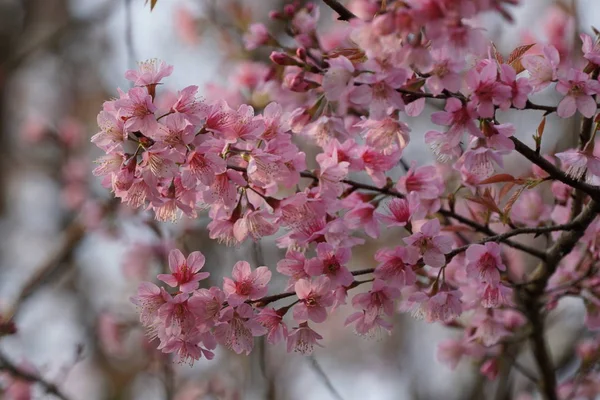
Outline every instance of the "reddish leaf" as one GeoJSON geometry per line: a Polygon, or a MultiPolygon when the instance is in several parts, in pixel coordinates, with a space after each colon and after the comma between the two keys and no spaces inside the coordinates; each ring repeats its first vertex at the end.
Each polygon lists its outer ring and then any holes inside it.
{"type": "Polygon", "coordinates": [[[491,211],[495,212],[499,214],[503,214],[502,213],[495,201],[489,189],[486,189],[483,195],[479,196],[475,196],[467,197],[467,200],[474,202],[483,206],[487,209],[491,211]]]}
{"type": "Polygon", "coordinates": [[[545,129],[546,119],[544,116],[537,128],[536,133],[533,137],[536,145],[536,152],[539,154],[541,146],[542,137],[545,129]]]}
{"type": "Polygon", "coordinates": [[[159,0],[146,0],[146,5],[149,1],[150,2],[150,6],[151,10],[152,11],[156,5],[158,1],[159,0]]]}
{"type": "Polygon", "coordinates": [[[508,174],[498,174],[493,176],[492,176],[479,182],[479,184],[488,184],[504,182],[513,182],[516,180],[515,179],[512,175],[508,174]]]}
{"type": "Polygon", "coordinates": [[[502,200],[510,191],[516,184],[513,182],[508,182],[508,183],[504,185],[501,189],[499,193],[499,200],[502,200]]]}
{"type": "Polygon", "coordinates": [[[535,46],[535,42],[534,44],[531,44],[520,46],[513,50],[513,51],[509,56],[507,62],[509,64],[511,64],[522,57],[526,52],[534,46],[535,46]]]}
{"type": "Polygon", "coordinates": [[[492,53],[494,57],[499,64],[503,64],[504,62],[502,54],[499,52],[495,44],[493,42],[492,44],[492,53]]]}
{"type": "Polygon", "coordinates": [[[522,186],[512,195],[505,206],[503,212],[503,216],[504,214],[503,220],[505,223],[508,222],[510,212],[514,204],[525,189],[525,186],[522,186]]]}

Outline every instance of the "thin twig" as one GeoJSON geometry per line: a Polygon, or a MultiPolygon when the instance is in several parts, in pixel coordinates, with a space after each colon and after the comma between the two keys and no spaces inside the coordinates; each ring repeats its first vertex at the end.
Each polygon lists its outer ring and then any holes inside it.
{"type": "Polygon", "coordinates": [[[329,391],[333,397],[337,400],[343,400],[343,398],[335,388],[329,378],[316,359],[314,355],[310,355],[308,358],[314,371],[315,371],[329,391]]]}
{"type": "Polygon", "coordinates": [[[44,389],[46,393],[50,394],[62,400],[70,400],[55,384],[48,381],[44,378],[34,373],[23,370],[10,361],[4,354],[0,353],[0,370],[7,372],[15,378],[38,384],[44,389]]]}

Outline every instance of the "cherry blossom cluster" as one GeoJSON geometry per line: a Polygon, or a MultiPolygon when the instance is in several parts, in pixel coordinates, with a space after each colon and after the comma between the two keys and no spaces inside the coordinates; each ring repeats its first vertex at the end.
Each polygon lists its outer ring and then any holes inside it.
{"type": "MultiPolygon", "coordinates": [[[[239,261],[221,287],[205,288],[204,255],[194,251],[187,258],[177,249],[169,254],[170,273],[157,276],[168,288],[144,282],[133,300],[139,307],[141,321],[164,353],[177,353],[182,360],[211,359],[218,343],[238,353],[250,353],[254,337],[266,335],[268,343],[287,342],[287,349],[309,354],[322,338],[314,327],[347,302],[354,310],[345,322],[367,337],[392,328],[390,317],[400,311],[463,330],[464,337],[442,343],[438,357],[454,367],[464,355],[480,361],[482,374],[494,378],[505,345],[537,317],[522,307],[532,297],[549,311],[566,295],[583,297],[587,310],[586,326],[593,331],[600,329],[600,291],[596,275],[600,254],[600,160],[597,148],[600,45],[597,38],[581,34],[582,57],[575,58],[551,43],[519,46],[505,58],[475,23],[482,13],[495,12],[508,19],[513,0],[442,0],[365,2],[357,10],[337,9],[341,19],[329,33],[318,32],[319,7],[293,3],[271,13],[270,18],[285,23],[287,38],[275,35],[262,23],[251,24],[243,38],[247,50],[271,48],[270,61],[242,63],[233,80],[237,86],[220,92],[221,98],[200,100],[197,86],[183,88],[171,99],[162,99],[157,89],[174,68],[152,59],[125,74],[134,87],[105,103],[97,119],[101,130],[91,140],[105,152],[94,172],[128,206],[152,210],[158,221],[175,220],[208,209],[210,238],[231,245],[275,235],[277,245],[288,251],[275,270],[289,279],[284,293],[269,295],[272,269],[239,261]],[[552,155],[539,153],[547,114],[569,119],[578,112],[584,120],[579,146],[552,155]],[[542,117],[532,148],[517,138],[517,126],[500,120],[501,110],[531,111],[542,117]],[[397,238],[394,246],[383,246],[374,254],[374,269],[351,270],[352,252],[367,241],[386,237],[382,232],[397,238]],[[410,142],[426,142],[440,162],[432,166],[406,162],[403,157],[410,142]],[[411,131],[409,119],[425,113],[427,100],[441,102],[443,109],[428,116],[439,129],[426,132],[411,131]],[[506,157],[525,156],[534,166],[520,178],[503,172],[506,157]],[[548,251],[530,247],[512,237],[523,234],[547,235],[548,251]],[[562,97],[556,105],[540,105],[530,100],[531,95],[552,90],[562,97]],[[540,260],[540,266],[532,275],[523,268],[523,253],[540,260]],[[300,150],[309,145],[317,149],[313,159],[300,150]],[[538,189],[546,187],[555,195],[551,202],[538,189]],[[367,283],[348,300],[349,291],[367,283]]],[[[587,359],[600,353],[589,345],[582,352],[587,359]]]]}

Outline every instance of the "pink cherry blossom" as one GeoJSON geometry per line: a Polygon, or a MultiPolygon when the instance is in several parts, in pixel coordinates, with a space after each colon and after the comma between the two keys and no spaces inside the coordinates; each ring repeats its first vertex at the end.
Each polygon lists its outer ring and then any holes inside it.
{"type": "Polygon", "coordinates": [[[293,329],[289,334],[287,338],[287,351],[290,352],[293,350],[302,354],[307,355],[312,354],[315,345],[322,347],[318,342],[320,340],[324,338],[311,328],[309,326],[307,322],[302,322],[298,327],[293,329]]]}
{"type": "Polygon", "coordinates": [[[139,63],[139,67],[138,70],[128,70],[125,74],[126,79],[130,80],[137,86],[157,85],[164,78],[171,75],[173,71],[173,66],[168,65],[163,61],[159,61],[156,59],[152,59],[139,63]]]}
{"type": "Polygon", "coordinates": [[[310,260],[306,263],[305,270],[311,276],[315,276],[324,275],[328,277],[333,288],[339,286],[350,286],[354,280],[353,276],[345,265],[348,263],[351,257],[351,250],[348,248],[340,248],[336,249],[328,243],[319,243],[316,248],[317,253],[317,257],[310,260]]]}
{"type": "Polygon", "coordinates": [[[557,71],[560,60],[559,54],[556,48],[550,45],[544,47],[542,56],[529,54],[524,55],[521,60],[522,64],[530,74],[529,82],[532,87],[534,92],[540,91],[547,87],[552,82],[557,80],[557,71]]]}
{"type": "Polygon", "coordinates": [[[384,281],[391,286],[399,288],[415,284],[417,277],[413,269],[417,264],[419,257],[418,251],[412,247],[406,247],[398,246],[393,249],[384,248],[377,251],[374,258],[379,263],[374,272],[375,277],[384,281]]]}
{"type": "Polygon", "coordinates": [[[295,287],[295,291],[300,302],[294,306],[294,319],[299,322],[304,322],[310,320],[319,323],[323,322],[327,317],[326,307],[332,306],[334,299],[331,289],[331,282],[326,276],[320,276],[310,282],[308,279],[302,279],[296,282],[295,287]]]}
{"type": "Polygon", "coordinates": [[[442,290],[431,296],[421,292],[414,293],[409,297],[408,301],[415,303],[414,315],[419,318],[424,318],[428,322],[433,322],[438,321],[443,322],[447,322],[459,316],[462,312],[462,304],[460,299],[462,294],[459,290],[442,290]]]}
{"type": "Polygon", "coordinates": [[[239,261],[233,266],[232,279],[225,277],[224,280],[223,290],[227,295],[227,300],[230,305],[235,306],[240,304],[247,300],[257,300],[266,295],[267,291],[267,285],[271,278],[271,271],[265,266],[258,267],[256,270],[252,270],[249,263],[245,261],[239,261]]]}
{"type": "Polygon", "coordinates": [[[169,267],[172,274],[159,274],[157,278],[172,287],[180,286],[180,290],[184,292],[191,292],[197,288],[199,281],[207,278],[210,274],[207,272],[200,272],[201,268],[204,266],[205,260],[204,256],[198,251],[190,253],[186,260],[183,254],[177,249],[173,249],[169,255],[169,267]]]}
{"type": "Polygon", "coordinates": [[[267,341],[271,344],[275,344],[279,343],[288,336],[287,327],[283,321],[283,317],[284,313],[270,308],[263,308],[256,317],[256,321],[263,325],[267,330],[267,341]]]}
{"type": "Polygon", "coordinates": [[[480,117],[485,118],[492,118],[494,115],[494,105],[500,105],[508,99],[510,99],[512,89],[508,86],[498,81],[498,72],[496,63],[490,62],[479,71],[472,69],[467,73],[466,82],[471,96],[469,101],[476,109],[480,117]]]}
{"type": "Polygon", "coordinates": [[[408,237],[403,239],[407,244],[416,247],[422,256],[425,263],[433,267],[443,267],[446,262],[444,254],[451,252],[453,242],[452,237],[440,234],[440,224],[439,220],[434,218],[434,219],[428,221],[420,227],[420,229],[408,237]]]}
{"type": "Polygon", "coordinates": [[[571,67],[566,77],[560,79],[556,86],[556,90],[565,96],[558,105],[557,114],[563,118],[568,118],[572,116],[578,111],[587,118],[591,118],[595,114],[597,107],[595,100],[592,96],[596,94],[600,93],[600,83],[596,80],[591,80],[588,75],[571,67]]]}
{"type": "Polygon", "coordinates": [[[409,135],[410,129],[404,122],[390,117],[386,117],[381,120],[372,120],[370,119],[364,120],[354,126],[365,129],[366,144],[371,147],[382,152],[386,156],[399,150],[402,151],[408,144],[410,139],[409,135]]]}
{"type": "Polygon", "coordinates": [[[306,278],[310,278],[306,270],[306,264],[307,260],[303,254],[297,251],[292,250],[288,250],[284,259],[277,262],[277,271],[282,274],[290,277],[286,286],[286,290],[292,289],[297,281],[306,278]]]}
{"type": "Polygon", "coordinates": [[[375,214],[375,206],[369,203],[361,203],[348,212],[344,217],[347,222],[349,227],[354,229],[360,226],[369,237],[374,238],[379,237],[379,224],[375,214]]]}
{"type": "Polygon", "coordinates": [[[119,107],[122,113],[122,117],[125,121],[124,128],[129,132],[139,131],[143,133],[153,132],[156,127],[157,123],[154,113],[157,107],[153,104],[151,97],[144,88],[135,87],[131,89],[119,99],[115,101],[115,107],[119,107]]]}
{"type": "Polygon", "coordinates": [[[584,58],[593,63],[600,66],[600,44],[597,40],[591,39],[593,38],[586,34],[581,34],[580,37],[583,43],[582,48],[584,58]]]}
{"type": "Polygon", "coordinates": [[[245,353],[247,355],[252,351],[254,344],[254,337],[263,335],[268,331],[256,319],[252,307],[247,304],[242,303],[235,307],[230,306],[222,311],[221,322],[215,328],[215,337],[219,343],[225,346],[233,351],[237,354],[245,353]]]}
{"type": "Polygon", "coordinates": [[[426,166],[415,168],[412,166],[407,173],[398,180],[396,187],[402,193],[407,195],[415,191],[419,196],[420,199],[434,199],[442,194],[444,185],[440,175],[438,173],[434,166],[426,166]]]}
{"type": "Polygon", "coordinates": [[[503,262],[500,254],[501,250],[500,246],[496,243],[492,242],[488,242],[482,245],[480,244],[473,244],[466,250],[467,266],[466,265],[468,277],[479,279],[483,282],[495,285],[500,284],[500,271],[506,271],[506,267],[503,262]]]}
{"type": "Polygon", "coordinates": [[[571,149],[564,152],[555,154],[561,161],[561,163],[567,174],[575,179],[580,179],[587,171],[586,180],[591,181],[591,175],[589,174],[600,177],[600,159],[589,152],[571,149]]]}
{"type": "Polygon", "coordinates": [[[254,23],[249,26],[248,31],[244,34],[243,38],[246,50],[254,50],[261,46],[265,44],[270,40],[270,36],[267,29],[265,25],[261,23],[254,23]]]}

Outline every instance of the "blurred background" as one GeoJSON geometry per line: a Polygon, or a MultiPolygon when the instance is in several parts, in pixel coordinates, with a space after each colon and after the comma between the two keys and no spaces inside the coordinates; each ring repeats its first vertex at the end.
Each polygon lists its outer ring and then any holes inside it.
{"type": "MultiPolygon", "coordinates": [[[[281,7],[285,0],[159,0],[153,12],[142,0],[0,0],[0,269],[0,356],[56,385],[70,399],[172,399],[183,400],[206,399],[512,399],[528,389],[528,383],[516,373],[509,391],[476,375],[477,366],[464,361],[453,371],[436,359],[437,343],[458,333],[398,314],[392,336],[361,339],[342,323],[351,310],[341,308],[319,328],[325,346],[309,357],[286,353],[284,347],[257,345],[251,357],[239,356],[220,348],[214,361],[199,360],[193,367],[175,364],[146,341],[130,299],[140,281],[150,279],[165,267],[166,253],[176,245],[185,252],[200,250],[206,255],[211,284],[219,284],[235,262],[244,258],[253,264],[274,267],[282,254],[272,240],[232,249],[208,240],[203,215],[196,221],[183,220],[175,224],[157,224],[151,216],[121,207],[90,173],[100,152],[89,141],[97,131],[96,116],[105,100],[117,95],[117,87],[130,88],[122,74],[140,61],[156,57],[176,67],[160,90],[167,93],[195,83],[208,99],[225,98],[232,104],[261,102],[260,82],[268,61],[268,53],[244,51],[241,37],[250,21],[262,21],[275,31],[284,28],[267,20],[268,10],[281,7]],[[15,329],[17,333],[3,336],[1,332],[15,329]]],[[[523,43],[552,43],[565,52],[579,51],[578,31],[591,32],[591,26],[600,27],[599,0],[575,1],[528,0],[511,10],[516,22],[510,24],[496,16],[484,16],[479,22],[504,54],[523,43]]],[[[581,304],[560,304],[550,338],[556,357],[569,353],[583,323],[581,304]]],[[[547,151],[566,147],[576,136],[572,127],[550,116],[544,138],[547,151]]],[[[429,125],[426,113],[412,121],[410,161],[424,163],[433,159],[421,138],[429,125]]],[[[55,398],[36,384],[31,397],[15,397],[15,383],[0,370],[0,399],[55,398]]],[[[542,115],[529,112],[503,116],[515,123],[520,136],[530,138],[542,115]]],[[[353,268],[373,268],[374,242],[354,250],[353,268]]],[[[324,33],[337,23],[330,11],[318,1],[324,33]]],[[[345,2],[359,15],[363,0],[345,2]]],[[[521,171],[527,164],[516,158],[510,168],[521,171]]],[[[540,103],[557,104],[547,93],[540,103]]],[[[397,238],[384,238],[392,244],[397,238]]],[[[526,352],[522,362],[528,364],[526,352]]]]}

